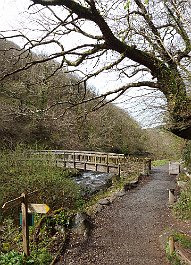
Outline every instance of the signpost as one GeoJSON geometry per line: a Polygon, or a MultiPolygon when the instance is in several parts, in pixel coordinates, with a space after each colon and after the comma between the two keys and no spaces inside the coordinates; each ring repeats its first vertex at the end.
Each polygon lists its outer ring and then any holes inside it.
{"type": "Polygon", "coordinates": [[[3,209],[8,208],[16,204],[17,204],[21,203],[22,219],[21,221],[22,225],[23,244],[23,249],[25,254],[28,256],[30,255],[29,246],[29,230],[28,213],[39,213],[46,214],[50,209],[48,205],[44,204],[34,204],[28,203],[28,197],[32,194],[33,194],[38,191],[33,192],[28,194],[26,193],[22,193],[21,196],[18,197],[5,203],[4,204],[2,207],[3,209]]]}

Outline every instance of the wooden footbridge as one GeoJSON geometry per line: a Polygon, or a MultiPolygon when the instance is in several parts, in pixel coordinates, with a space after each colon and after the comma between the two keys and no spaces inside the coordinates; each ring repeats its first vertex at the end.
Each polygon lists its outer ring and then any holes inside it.
{"type": "Polygon", "coordinates": [[[55,161],[56,165],[59,167],[73,168],[88,171],[88,170],[101,172],[112,173],[121,176],[129,175],[131,173],[135,173],[139,175],[142,174],[148,174],[151,168],[151,159],[147,158],[139,158],[130,156],[126,156],[123,154],[110,153],[87,151],[61,150],[40,150],[38,151],[31,151],[30,153],[34,158],[34,156],[38,159],[42,159],[51,160],[55,161]]]}

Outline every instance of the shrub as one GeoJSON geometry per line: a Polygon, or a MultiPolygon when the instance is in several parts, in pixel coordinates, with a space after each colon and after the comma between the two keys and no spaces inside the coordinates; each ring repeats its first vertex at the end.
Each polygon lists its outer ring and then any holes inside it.
{"type": "Polygon", "coordinates": [[[26,256],[22,253],[19,253],[13,250],[5,254],[1,254],[0,257],[0,265],[29,265],[27,264],[36,265],[49,265],[52,259],[52,256],[44,249],[39,250],[41,251],[36,252],[32,252],[30,256],[28,257],[24,257],[26,256]]]}
{"type": "Polygon", "coordinates": [[[5,254],[1,254],[0,257],[0,265],[23,265],[24,263],[23,258],[24,260],[24,255],[17,252],[13,250],[14,251],[11,251],[5,254]]]}

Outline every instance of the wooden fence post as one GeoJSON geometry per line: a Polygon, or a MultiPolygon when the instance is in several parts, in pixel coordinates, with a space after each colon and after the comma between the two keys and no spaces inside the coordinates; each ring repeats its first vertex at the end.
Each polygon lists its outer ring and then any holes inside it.
{"type": "Polygon", "coordinates": [[[86,171],[86,160],[84,163],[84,171],[86,171]]]}
{"type": "Polygon", "coordinates": [[[171,257],[175,249],[174,243],[174,239],[173,236],[170,236],[169,239],[169,253],[171,257]]]}
{"type": "Polygon", "coordinates": [[[150,158],[149,160],[149,170],[153,169],[152,168],[152,162],[150,158]]]}
{"type": "Polygon", "coordinates": [[[107,169],[107,173],[109,173],[109,160],[108,153],[106,159],[107,169]]]}
{"type": "Polygon", "coordinates": [[[63,153],[64,157],[64,167],[66,167],[66,161],[65,152],[63,153]]]}
{"type": "Polygon", "coordinates": [[[120,179],[121,170],[121,166],[119,162],[118,167],[118,175],[120,179]]]}
{"type": "Polygon", "coordinates": [[[75,155],[75,151],[73,154],[73,160],[74,170],[76,168],[75,155]]]}
{"type": "Polygon", "coordinates": [[[22,226],[23,242],[23,247],[24,253],[27,255],[25,256],[29,256],[30,252],[29,254],[29,234],[28,217],[28,195],[24,193],[21,194],[21,195],[23,199],[22,202],[21,208],[22,212],[22,226]]]}
{"type": "Polygon", "coordinates": [[[169,189],[169,204],[173,204],[175,200],[174,191],[174,189],[169,189]]]}

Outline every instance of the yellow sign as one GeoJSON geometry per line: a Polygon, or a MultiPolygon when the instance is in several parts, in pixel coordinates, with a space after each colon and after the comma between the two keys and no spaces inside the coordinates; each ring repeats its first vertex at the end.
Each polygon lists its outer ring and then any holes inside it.
{"type": "Polygon", "coordinates": [[[50,209],[48,205],[44,204],[34,204],[30,203],[32,204],[28,204],[28,212],[31,213],[40,213],[44,214],[48,213],[50,209]]]}

